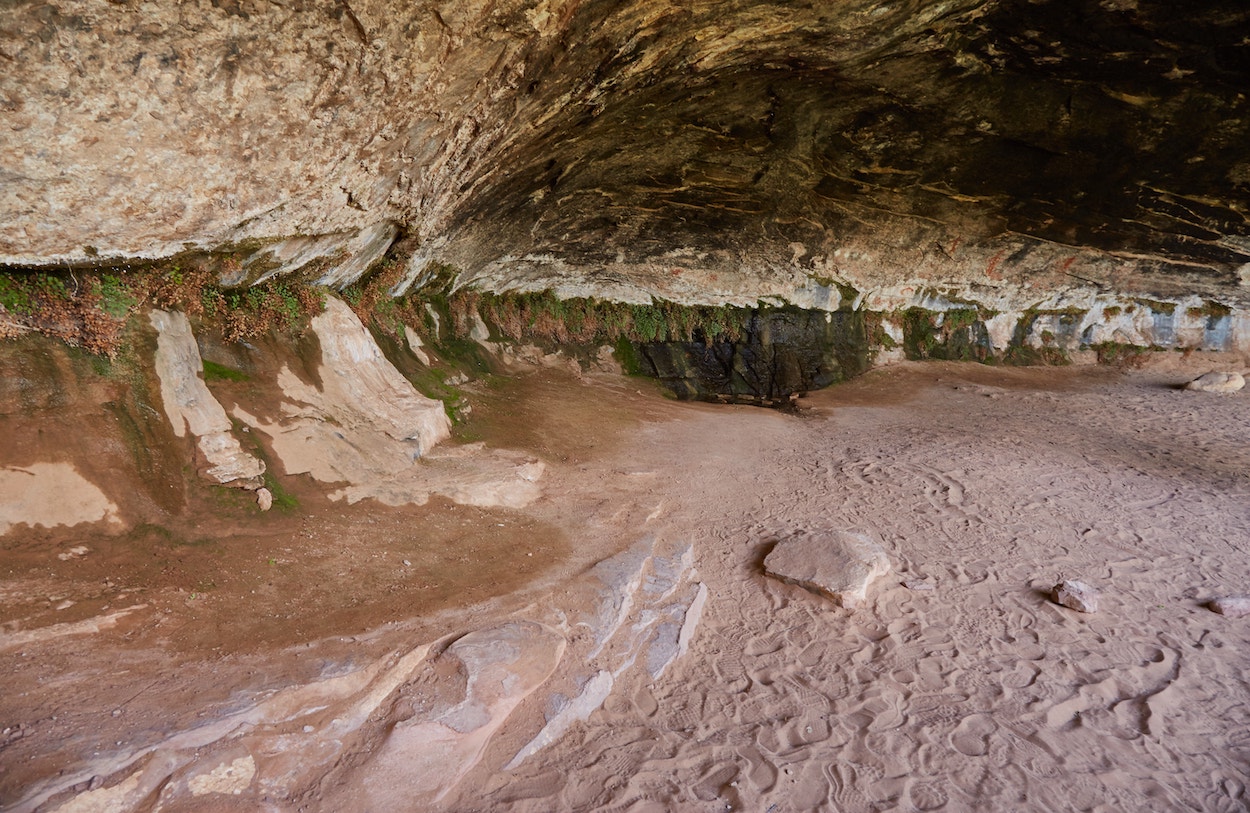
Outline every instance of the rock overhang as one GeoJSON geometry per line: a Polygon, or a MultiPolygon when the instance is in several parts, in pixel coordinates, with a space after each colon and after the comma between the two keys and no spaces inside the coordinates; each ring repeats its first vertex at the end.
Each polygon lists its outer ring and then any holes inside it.
{"type": "Polygon", "coordinates": [[[241,1],[188,8],[84,1],[14,5],[3,25],[3,51],[16,66],[0,83],[10,125],[0,143],[8,193],[0,236],[0,259],[10,264],[51,265],[332,235],[406,233],[420,262],[450,263],[466,282],[493,289],[543,289],[620,299],[743,304],[769,298],[817,308],[845,307],[844,287],[906,305],[908,288],[948,286],[956,295],[1024,307],[1048,293],[1073,289],[1243,299],[1242,276],[1250,276],[1250,160],[1242,147],[1250,135],[1248,10],[1234,0],[1211,0],[1181,9],[1153,0],[1051,1],[989,0],[784,4],[742,0],[714,3],[456,2],[402,9],[382,0],[275,6],[241,1]]]}

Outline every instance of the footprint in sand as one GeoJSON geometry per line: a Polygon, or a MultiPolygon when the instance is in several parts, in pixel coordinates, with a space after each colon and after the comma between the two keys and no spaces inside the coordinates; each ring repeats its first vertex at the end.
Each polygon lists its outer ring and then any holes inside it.
{"type": "Polygon", "coordinates": [[[730,786],[738,776],[739,768],[731,763],[713,768],[701,779],[693,785],[692,790],[695,797],[701,801],[709,802],[725,795],[727,790],[731,790],[730,786]]]}
{"type": "Polygon", "coordinates": [[[909,780],[905,793],[905,798],[912,808],[922,811],[939,810],[949,802],[949,795],[943,782],[937,781],[921,781],[909,780]]]}
{"type": "Polygon", "coordinates": [[[826,767],[824,774],[830,790],[828,796],[839,806],[833,809],[850,810],[857,810],[864,809],[867,805],[867,800],[863,793],[856,789],[860,778],[854,766],[844,763],[839,763],[826,767]]]}
{"type": "Polygon", "coordinates": [[[643,717],[650,717],[656,714],[658,710],[658,703],[647,686],[643,685],[636,690],[633,696],[632,701],[633,706],[643,717]]]}
{"type": "Polygon", "coordinates": [[[906,701],[903,695],[897,692],[886,692],[877,700],[865,705],[865,709],[873,712],[874,718],[868,729],[875,732],[895,730],[902,726],[906,720],[904,709],[906,705],[906,701]]]}
{"type": "Polygon", "coordinates": [[[1041,673],[1041,669],[1034,665],[1023,662],[1017,662],[1013,670],[1004,676],[1002,682],[1005,687],[1012,689],[1022,689],[1031,686],[1037,679],[1041,673]]]}
{"type": "Polygon", "coordinates": [[[989,715],[976,714],[964,718],[950,736],[951,745],[958,751],[967,756],[984,756],[989,750],[989,738],[998,728],[989,715]]]}
{"type": "Polygon", "coordinates": [[[763,793],[772,789],[776,782],[778,773],[776,767],[764,757],[758,749],[750,745],[739,748],[737,754],[747,765],[745,776],[747,781],[756,791],[763,793]]]}
{"type": "Polygon", "coordinates": [[[779,737],[780,755],[787,756],[796,753],[810,745],[825,741],[830,738],[832,731],[828,720],[822,717],[814,715],[803,715],[789,722],[783,729],[779,737]]]}
{"type": "Polygon", "coordinates": [[[783,647],[783,642],[779,637],[771,636],[766,636],[762,637],[754,637],[747,641],[743,649],[744,654],[750,657],[758,657],[776,652],[783,647]]]}

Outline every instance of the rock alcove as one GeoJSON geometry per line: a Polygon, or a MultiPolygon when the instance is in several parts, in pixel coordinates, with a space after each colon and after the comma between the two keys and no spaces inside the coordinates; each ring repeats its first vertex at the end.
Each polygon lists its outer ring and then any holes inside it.
{"type": "Polygon", "coordinates": [[[1250,345],[1250,9],[1243,0],[829,0],[822,2],[611,0],[9,0],[0,4],[0,800],[3,810],[354,810],[1018,809],[1244,808],[1246,631],[1234,625],[1250,575],[1243,536],[1250,453],[1238,391],[1250,345]],[[670,402],[625,372],[654,376],[675,397],[775,406],[878,367],[855,382],[814,395],[803,415],[670,402]],[[1077,616],[1048,598],[1056,582],[1103,591],[1099,613],[1077,616]],[[1145,369],[1006,369],[942,361],[1055,366],[1108,361],[1145,369]],[[1211,371],[1184,391],[1166,376],[1211,371]]]}
{"type": "MultiPolygon", "coordinates": [[[[823,361],[794,378],[797,389],[857,371],[872,354],[1037,360],[1108,346],[1244,349],[1246,278],[1250,278],[1248,56],[1249,13],[1237,0],[1212,0],[1183,8],[1155,0],[984,0],[808,3],[518,2],[227,2],[170,4],[85,2],[9,4],[0,26],[3,173],[0,262],[14,269],[121,266],[191,254],[241,258],[219,274],[223,285],[247,285],[264,276],[301,275],[341,288],[361,280],[386,256],[404,267],[389,292],[406,295],[447,269],[460,289],[535,292],[619,302],[817,310],[859,320],[827,346],[824,329],[803,335],[823,361]],[[860,362],[846,365],[847,346],[858,346],[860,362]]],[[[690,373],[676,389],[714,394],[733,362],[704,335],[700,354],[672,348],[643,355],[647,370],[673,380],[675,356],[690,373]]],[[[745,379],[779,378],[772,369],[741,378],[731,389],[768,399],[778,394],[745,379]]],[[[789,359],[808,351],[753,345],[746,354],[789,359]]]]}

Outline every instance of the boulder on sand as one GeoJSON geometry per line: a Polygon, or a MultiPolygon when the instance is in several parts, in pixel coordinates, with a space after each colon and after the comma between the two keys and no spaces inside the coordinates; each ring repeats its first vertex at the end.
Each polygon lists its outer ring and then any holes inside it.
{"type": "Polygon", "coordinates": [[[1075,580],[1064,580],[1052,589],[1052,600],[1058,604],[1085,613],[1097,613],[1099,594],[1097,590],[1081,581],[1075,580]]]}
{"type": "Polygon", "coordinates": [[[1185,390],[1215,393],[1232,393],[1241,390],[1245,385],[1245,379],[1240,373],[1232,372],[1209,372],[1186,384],[1185,390]]]}
{"type": "Polygon", "coordinates": [[[1242,617],[1250,615],[1250,596],[1242,595],[1218,597],[1209,602],[1207,606],[1216,613],[1230,617],[1242,617]]]}
{"type": "Polygon", "coordinates": [[[779,541],[765,559],[764,566],[767,575],[830,597],[844,608],[855,609],[866,600],[868,587],[876,580],[890,571],[891,566],[885,549],[864,534],[839,531],[826,532],[801,532],[779,541]]]}

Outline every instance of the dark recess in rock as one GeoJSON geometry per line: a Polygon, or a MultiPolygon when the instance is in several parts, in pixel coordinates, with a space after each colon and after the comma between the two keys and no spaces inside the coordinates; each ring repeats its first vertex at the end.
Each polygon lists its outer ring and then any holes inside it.
{"type": "Polygon", "coordinates": [[[751,319],[744,336],[737,341],[659,342],[638,343],[644,373],[657,378],[679,398],[779,406],[788,406],[791,396],[824,387],[861,373],[870,365],[863,313],[840,312],[831,314],[794,308],[758,310],[751,319]]]}

